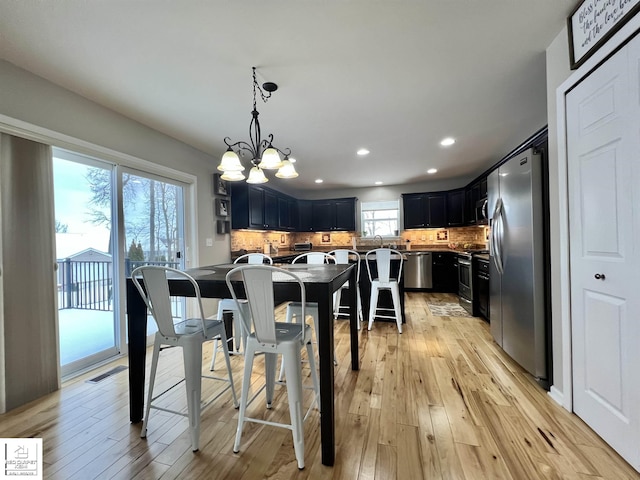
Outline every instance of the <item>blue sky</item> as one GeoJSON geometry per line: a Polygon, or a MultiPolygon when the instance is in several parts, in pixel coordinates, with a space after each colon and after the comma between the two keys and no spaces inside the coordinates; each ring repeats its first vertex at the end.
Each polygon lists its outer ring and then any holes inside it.
{"type": "Polygon", "coordinates": [[[87,206],[91,198],[91,194],[88,183],[85,178],[86,173],[90,167],[61,159],[55,157],[54,165],[55,217],[57,221],[68,225],[68,233],[89,233],[97,228],[90,222],[91,216],[89,215],[87,206]]]}

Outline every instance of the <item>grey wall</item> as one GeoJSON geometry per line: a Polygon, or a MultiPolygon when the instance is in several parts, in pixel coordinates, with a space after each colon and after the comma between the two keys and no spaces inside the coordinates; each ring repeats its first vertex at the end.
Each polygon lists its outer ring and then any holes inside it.
{"type": "Polygon", "coordinates": [[[210,264],[228,261],[230,257],[229,235],[215,235],[213,211],[212,177],[218,160],[204,153],[101,106],[4,61],[0,61],[0,114],[142,159],[197,176],[196,216],[198,227],[197,244],[200,264],[210,264]],[[204,246],[207,236],[215,241],[212,247],[204,246]]]}

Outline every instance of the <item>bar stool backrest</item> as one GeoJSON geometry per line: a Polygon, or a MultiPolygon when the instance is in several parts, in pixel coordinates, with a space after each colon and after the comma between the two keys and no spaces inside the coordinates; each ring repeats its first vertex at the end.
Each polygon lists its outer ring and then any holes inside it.
{"type": "Polygon", "coordinates": [[[327,253],[321,252],[309,252],[299,255],[293,259],[292,263],[302,263],[302,260],[305,259],[307,264],[315,264],[336,263],[336,259],[331,255],[327,253]]]}
{"type": "Polygon", "coordinates": [[[357,265],[356,272],[357,282],[360,278],[360,264],[361,256],[357,251],[348,249],[337,249],[328,253],[336,259],[336,264],[347,264],[351,263],[351,258],[354,258],[357,265]]]}
{"type": "Polygon", "coordinates": [[[367,267],[367,269],[370,281],[373,281],[369,262],[375,256],[378,278],[379,282],[386,283],[390,282],[391,268],[391,259],[392,255],[397,255],[400,260],[400,266],[397,281],[399,282],[402,274],[403,258],[402,254],[397,250],[386,248],[378,248],[367,252],[365,256],[367,267]]]}
{"type": "Polygon", "coordinates": [[[266,263],[273,264],[273,261],[271,257],[265,254],[261,253],[249,253],[239,256],[234,262],[234,264],[241,263],[245,263],[251,264],[258,265],[266,263]]]}
{"type": "MultiPolygon", "coordinates": [[[[302,307],[302,314],[301,318],[305,318],[305,307],[306,301],[304,284],[298,276],[291,272],[277,267],[266,265],[248,265],[237,267],[227,273],[226,282],[234,300],[239,303],[233,283],[238,280],[239,275],[242,280],[247,300],[250,308],[251,318],[246,319],[241,308],[237,306],[241,313],[243,322],[247,332],[253,331],[259,343],[273,348],[277,345],[275,314],[273,278],[275,276],[283,280],[297,282],[300,288],[300,295],[302,307]],[[253,322],[253,330],[251,327],[253,322]]],[[[300,328],[304,328],[303,322],[300,328]]]]}

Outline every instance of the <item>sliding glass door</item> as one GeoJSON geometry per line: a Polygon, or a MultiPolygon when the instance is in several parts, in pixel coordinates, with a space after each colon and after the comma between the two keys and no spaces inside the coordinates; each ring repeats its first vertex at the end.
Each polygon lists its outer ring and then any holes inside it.
{"type": "Polygon", "coordinates": [[[57,274],[57,294],[59,329],[60,363],[63,376],[118,354],[120,350],[118,317],[114,295],[116,288],[114,236],[113,221],[114,167],[106,163],[59,149],[53,149],[57,274]]]}
{"type": "MultiPolygon", "coordinates": [[[[56,234],[58,318],[61,372],[64,377],[119,354],[125,341],[126,317],[119,292],[123,291],[118,281],[129,276],[135,267],[146,264],[165,265],[180,269],[184,268],[184,197],[187,185],[167,178],[111,164],[97,159],[55,148],[53,156],[56,234]]],[[[184,302],[177,298],[174,302],[174,316],[178,318],[184,315],[184,302]]],[[[155,322],[149,321],[148,335],[155,333],[155,322]]]]}

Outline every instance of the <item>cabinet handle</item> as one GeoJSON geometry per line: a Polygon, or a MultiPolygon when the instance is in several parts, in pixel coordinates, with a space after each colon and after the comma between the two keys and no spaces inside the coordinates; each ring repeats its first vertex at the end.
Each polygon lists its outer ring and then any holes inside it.
{"type": "Polygon", "coordinates": [[[595,279],[601,280],[605,280],[605,274],[602,274],[596,273],[594,276],[595,279]]]}

